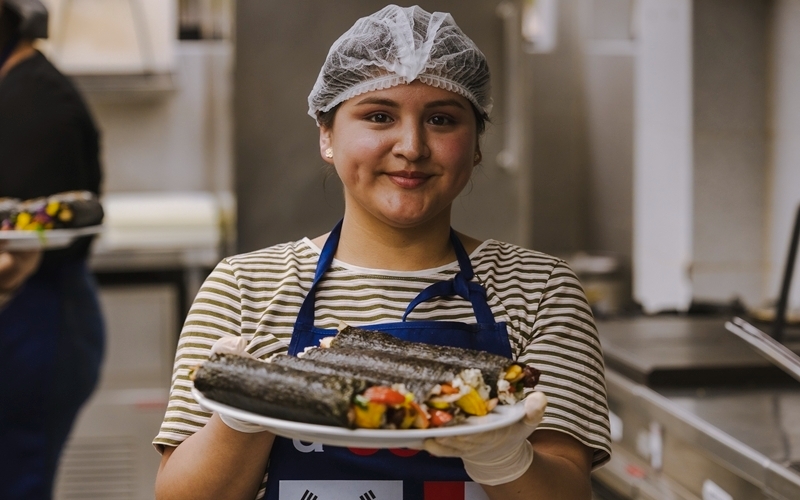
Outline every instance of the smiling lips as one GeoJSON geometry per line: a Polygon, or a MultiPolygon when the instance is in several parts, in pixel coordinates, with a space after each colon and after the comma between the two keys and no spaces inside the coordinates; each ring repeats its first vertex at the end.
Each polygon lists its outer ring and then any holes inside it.
{"type": "Polygon", "coordinates": [[[417,171],[409,171],[403,170],[399,171],[389,172],[386,174],[393,183],[403,188],[415,188],[425,183],[432,175],[417,171]]]}

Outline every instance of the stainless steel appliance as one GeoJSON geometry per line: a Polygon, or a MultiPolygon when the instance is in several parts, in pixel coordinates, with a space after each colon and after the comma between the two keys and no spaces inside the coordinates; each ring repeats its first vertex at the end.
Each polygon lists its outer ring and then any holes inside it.
{"type": "Polygon", "coordinates": [[[599,322],[605,354],[614,451],[611,464],[595,473],[595,479],[622,498],[727,500],[738,499],[792,500],[800,497],[800,327],[783,322],[800,234],[800,214],[799,210],[787,260],[772,337],[742,318],[678,316],[623,319],[599,322]]]}

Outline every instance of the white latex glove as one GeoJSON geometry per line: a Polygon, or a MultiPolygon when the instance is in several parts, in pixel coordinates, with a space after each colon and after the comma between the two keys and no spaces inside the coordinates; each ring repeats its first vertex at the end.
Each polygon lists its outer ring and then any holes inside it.
{"type": "Polygon", "coordinates": [[[541,422],[547,403],[545,395],[540,392],[533,392],[524,401],[526,415],[521,421],[504,428],[466,436],[444,437],[425,440],[423,448],[431,454],[437,456],[462,458],[467,473],[475,482],[488,485],[499,485],[515,480],[524,474],[532,463],[534,454],[532,445],[527,439],[541,422]]]}
{"type": "MultiPolygon", "coordinates": [[[[247,341],[241,337],[222,337],[212,347],[211,354],[233,354],[253,358],[251,354],[246,351],[247,341]]],[[[268,430],[267,428],[260,425],[244,421],[218,413],[219,418],[229,427],[237,431],[245,433],[256,433],[268,430]]]]}

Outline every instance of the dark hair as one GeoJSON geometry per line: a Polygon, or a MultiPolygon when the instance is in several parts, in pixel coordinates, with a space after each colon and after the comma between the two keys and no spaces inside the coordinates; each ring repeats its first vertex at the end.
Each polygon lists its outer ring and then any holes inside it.
{"type": "Polygon", "coordinates": [[[3,5],[0,9],[0,52],[4,49],[6,44],[13,38],[19,35],[19,27],[21,20],[21,18],[18,13],[3,5]]]}
{"type": "MultiPolygon", "coordinates": [[[[320,125],[330,129],[333,125],[336,113],[341,104],[341,102],[328,111],[318,111],[316,115],[317,121],[320,125]]],[[[476,119],[476,126],[478,137],[481,137],[485,131],[487,122],[490,120],[472,104],[470,104],[476,119]]]]}

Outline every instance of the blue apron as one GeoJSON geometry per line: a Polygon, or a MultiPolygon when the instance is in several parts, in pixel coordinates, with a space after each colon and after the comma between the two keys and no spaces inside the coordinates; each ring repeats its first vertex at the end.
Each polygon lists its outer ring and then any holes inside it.
{"type": "MultiPolygon", "coordinates": [[[[480,486],[470,481],[459,458],[434,457],[423,451],[403,449],[364,449],[336,447],[277,437],[271,451],[265,499],[270,500],[323,500],[351,498],[355,500],[404,500],[487,499],[480,486]]],[[[468,255],[455,233],[451,229],[450,238],[461,269],[453,279],[435,283],[424,290],[409,304],[400,322],[365,325],[361,327],[383,331],[403,340],[483,350],[511,358],[512,354],[505,323],[496,322],[487,303],[485,289],[479,284],[471,281],[474,275],[468,255]],[[457,295],[471,302],[477,319],[476,324],[447,321],[406,321],[408,314],[419,304],[435,297],[457,295]]],[[[337,330],[314,328],[315,294],[319,282],[332,263],[338,245],[342,222],[340,221],[330,234],[321,252],[314,280],[301,308],[295,324],[289,348],[289,355],[296,355],[308,346],[317,346],[322,338],[334,335],[337,330]]]]}
{"type": "Polygon", "coordinates": [[[15,296],[0,312],[0,497],[4,500],[44,500],[50,498],[59,458],[73,423],[81,406],[88,398],[97,383],[103,350],[103,324],[94,281],[84,261],[72,261],[61,264],[43,267],[26,281],[15,296]]]}

